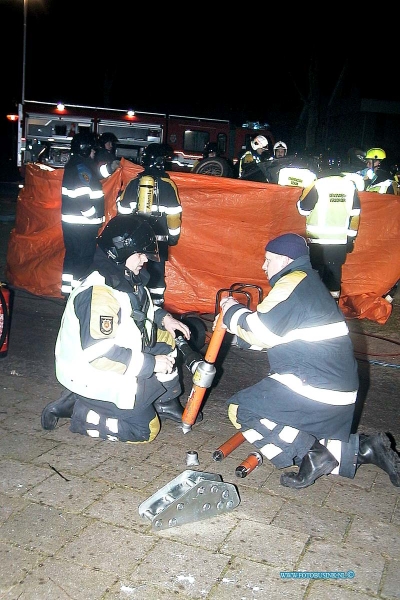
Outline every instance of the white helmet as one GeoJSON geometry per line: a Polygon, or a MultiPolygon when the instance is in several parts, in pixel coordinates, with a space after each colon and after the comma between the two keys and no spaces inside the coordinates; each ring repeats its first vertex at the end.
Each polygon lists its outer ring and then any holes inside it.
{"type": "Polygon", "coordinates": [[[255,139],[251,141],[251,147],[255,150],[256,150],[260,148],[268,148],[268,141],[266,137],[262,135],[258,135],[255,139]]]}
{"type": "Polygon", "coordinates": [[[282,141],[277,141],[273,147],[274,154],[277,149],[279,149],[283,148],[285,152],[284,154],[286,157],[287,151],[287,145],[282,141]]]}

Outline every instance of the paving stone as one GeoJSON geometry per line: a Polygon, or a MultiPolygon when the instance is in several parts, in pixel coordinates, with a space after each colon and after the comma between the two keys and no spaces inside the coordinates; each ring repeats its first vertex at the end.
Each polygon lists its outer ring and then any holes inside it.
{"type": "Polygon", "coordinates": [[[356,517],[352,522],[348,532],[346,541],[352,545],[368,549],[373,547],[376,552],[380,552],[385,557],[389,557],[393,559],[399,559],[400,555],[400,526],[395,524],[379,522],[367,517],[356,517]]]}
{"type": "Polygon", "coordinates": [[[353,578],[339,579],[335,580],[338,586],[342,586],[348,589],[353,589],[364,593],[377,594],[379,589],[383,571],[385,566],[385,560],[371,549],[362,548],[364,549],[355,548],[348,544],[333,544],[329,542],[323,542],[316,540],[311,540],[304,555],[301,558],[297,565],[297,569],[301,571],[324,572],[328,571],[351,572],[355,573],[353,578]]]}
{"type": "Polygon", "coordinates": [[[63,510],[38,504],[30,504],[22,510],[8,519],[0,528],[0,539],[6,542],[15,543],[26,550],[38,552],[50,555],[54,553],[73,537],[80,534],[81,530],[88,526],[88,519],[80,516],[71,514],[63,510]]]}
{"type": "Polygon", "coordinates": [[[339,542],[343,541],[347,531],[351,522],[351,516],[323,507],[300,504],[293,501],[286,504],[282,507],[272,522],[273,526],[282,527],[307,534],[310,536],[317,537],[339,542]]]}
{"type": "Polygon", "coordinates": [[[303,552],[309,536],[302,533],[293,532],[289,529],[276,527],[253,521],[241,521],[235,529],[230,534],[225,542],[221,547],[221,551],[227,554],[244,557],[245,558],[250,556],[256,561],[268,564],[272,566],[277,566],[283,570],[291,570],[299,559],[303,552]]]}

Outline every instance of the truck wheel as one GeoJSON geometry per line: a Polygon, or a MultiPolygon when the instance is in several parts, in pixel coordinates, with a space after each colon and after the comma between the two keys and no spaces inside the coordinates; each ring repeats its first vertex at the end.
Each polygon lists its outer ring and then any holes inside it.
{"type": "Polygon", "coordinates": [[[192,173],[208,175],[223,177],[234,177],[234,172],[232,167],[226,159],[219,157],[211,157],[202,159],[196,164],[192,170],[192,173]]]}

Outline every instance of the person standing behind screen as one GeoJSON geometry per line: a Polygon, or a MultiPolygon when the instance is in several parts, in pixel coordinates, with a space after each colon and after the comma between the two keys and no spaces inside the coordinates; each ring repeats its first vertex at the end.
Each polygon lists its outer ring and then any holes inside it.
{"type": "Polygon", "coordinates": [[[257,135],[250,143],[250,148],[243,153],[239,160],[239,171],[238,178],[245,178],[247,173],[254,168],[254,166],[269,159],[268,144],[268,139],[262,135],[257,135]]]}
{"type": "Polygon", "coordinates": [[[273,149],[273,158],[278,159],[284,158],[287,154],[287,149],[288,151],[287,145],[284,141],[279,141],[274,144],[273,149]]]}
{"type": "Polygon", "coordinates": [[[95,155],[95,161],[99,169],[100,176],[104,179],[109,177],[120,166],[120,162],[117,158],[116,153],[116,146],[118,139],[112,132],[105,132],[100,135],[98,148],[95,155]]]}
{"type": "Polygon", "coordinates": [[[97,168],[91,154],[96,145],[96,136],[89,132],[80,132],[73,137],[71,143],[71,155],[64,168],[62,184],[61,220],[65,252],[62,275],[61,294],[66,298],[78,284],[78,280],[84,275],[92,262],[96,248],[98,231],[105,220],[104,195],[97,168]]]}
{"type": "Polygon", "coordinates": [[[391,173],[382,167],[382,163],[386,158],[386,152],[381,148],[372,148],[367,151],[365,158],[367,167],[357,172],[364,178],[364,187],[365,191],[375,192],[382,194],[395,194],[394,185],[394,179],[391,173]]]}
{"type": "Polygon", "coordinates": [[[168,259],[169,246],[175,246],[178,242],[181,234],[182,208],[179,197],[178,189],[165,170],[165,162],[172,159],[173,151],[171,147],[166,144],[150,143],[143,152],[141,162],[144,170],[131,180],[117,200],[118,214],[125,214],[137,213],[146,216],[156,235],[160,254],[160,262],[152,262],[147,265],[147,269],[150,275],[148,285],[154,304],[159,306],[163,306],[166,287],[165,272],[165,264],[168,259]]]}
{"type": "Polygon", "coordinates": [[[306,217],[306,235],[310,249],[310,258],[313,268],[317,270],[334,299],[338,302],[341,292],[342,270],[347,254],[353,250],[354,242],[358,232],[360,217],[361,205],[357,189],[354,181],[338,176],[329,176],[318,179],[310,186],[304,189],[297,203],[297,207],[300,214],[306,217]]]}

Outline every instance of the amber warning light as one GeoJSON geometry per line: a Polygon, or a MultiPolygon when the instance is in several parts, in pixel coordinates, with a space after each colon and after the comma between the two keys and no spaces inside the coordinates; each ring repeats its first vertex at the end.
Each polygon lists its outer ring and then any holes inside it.
{"type": "Polygon", "coordinates": [[[6,115],[7,119],[7,120],[12,121],[18,121],[18,115],[16,114],[8,114],[6,115]]]}

